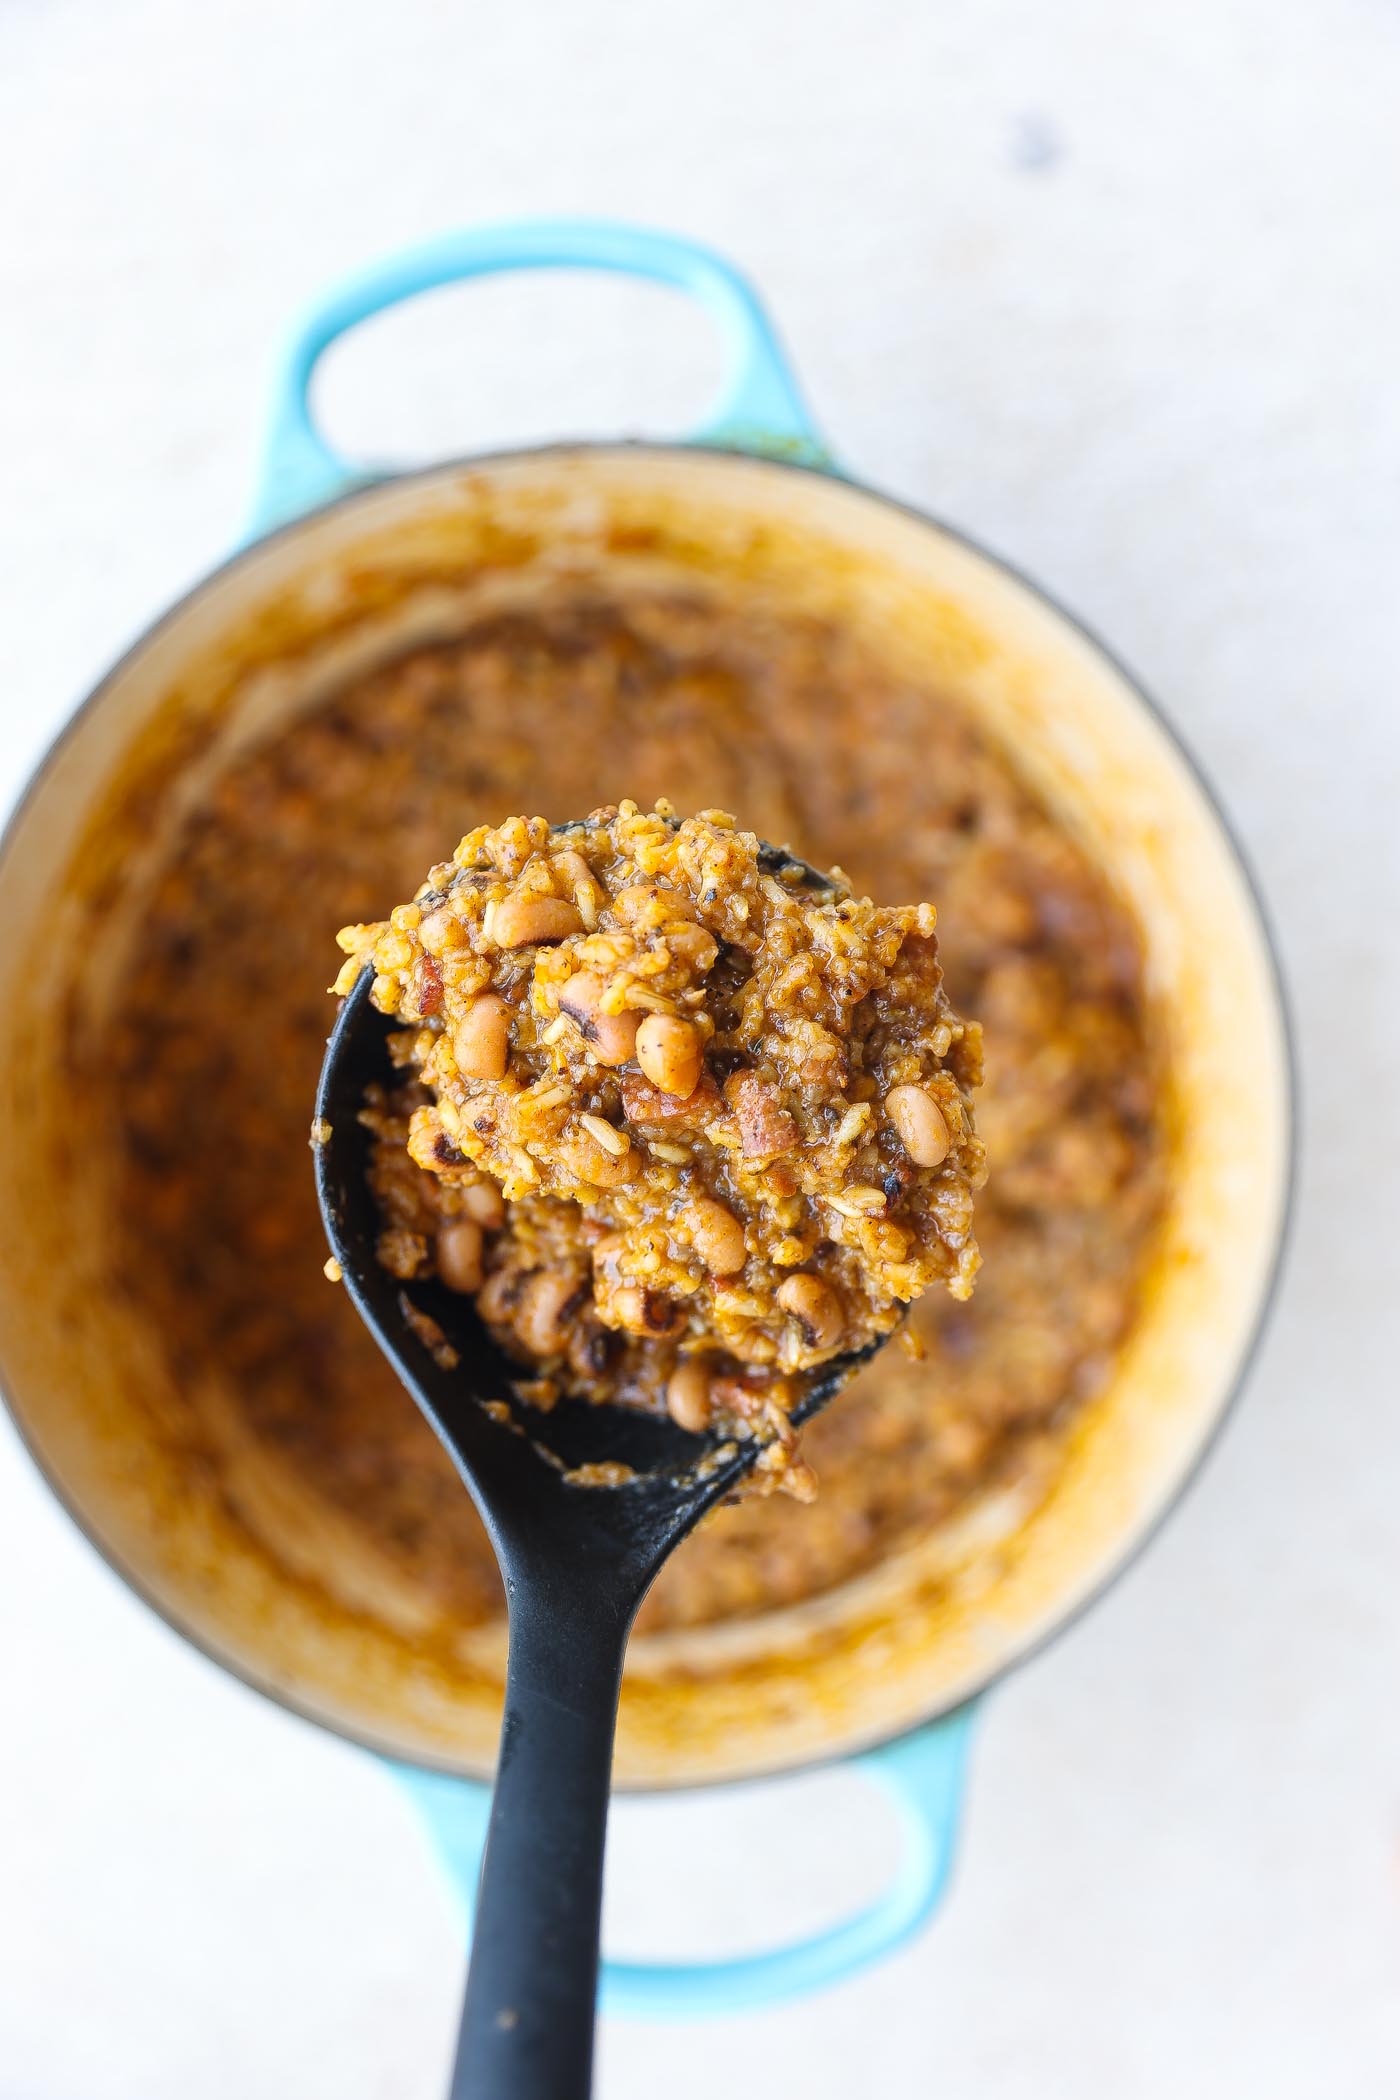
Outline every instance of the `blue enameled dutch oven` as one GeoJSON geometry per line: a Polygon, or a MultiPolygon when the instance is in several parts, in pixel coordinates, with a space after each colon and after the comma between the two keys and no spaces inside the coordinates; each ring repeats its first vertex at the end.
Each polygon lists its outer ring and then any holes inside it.
{"type": "Polygon", "coordinates": [[[17,1422],[52,1486],[113,1567],[202,1650],[273,1698],[379,1752],[416,1797],[469,1902],[475,1878],[500,1701],[500,1636],[464,1634],[454,1670],[423,1667],[420,1602],[333,1529],[267,1457],[229,1442],[227,1480],[190,1461],[179,1391],[156,1336],[100,1280],[113,1203],[102,1141],[81,1142],[59,1088],[66,1030],[98,1026],[182,809],[239,745],[410,641],[449,636],[494,605],[678,577],[731,601],[813,611],[868,636],[872,649],[973,709],[1105,867],[1138,915],[1170,1065],[1174,1130],[1170,1203],[1137,1324],[1104,1391],[1077,1417],[1048,1492],[992,1496],[877,1570],[814,1603],[738,1624],[634,1639],[617,1743],[620,1786],[708,1786],[844,1756],[894,1797],[904,1836],[894,1884],[862,1914],[806,1942],[715,1965],[611,1963],[604,1988],[613,2007],[685,2015],[755,2006],[820,1986],[890,1952],[929,1918],[947,1873],[974,1704],[987,1685],[1074,1614],[1134,1552],[1190,1475],[1238,1383],[1263,1313],[1281,1242],[1290,1164],[1290,1066],[1279,986],[1255,897],[1216,806],[1166,724],[1119,665],[1030,584],[957,533],[862,488],[832,466],[754,294],[721,259],[688,243],[628,227],[568,222],[503,226],[452,236],[375,268],[325,299],[295,338],[277,391],[256,527],[245,547],[162,618],[97,688],[41,767],[3,839],[0,896],[11,987],[0,1013],[0,1368],[17,1422]],[[725,338],[729,382],[715,419],[687,443],[570,443],[373,478],[336,458],[311,420],[307,394],[319,356],[366,316],[432,287],[497,271],[562,266],[620,271],[686,290],[708,310],[725,338]],[[134,806],[141,810],[140,848],[113,852],[134,806]]]}

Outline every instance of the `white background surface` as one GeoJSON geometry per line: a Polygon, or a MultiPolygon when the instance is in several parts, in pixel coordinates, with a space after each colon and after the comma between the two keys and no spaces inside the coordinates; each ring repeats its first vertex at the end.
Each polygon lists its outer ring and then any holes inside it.
{"type": "MultiPolygon", "coordinates": [[[[1084,2100],[1374,2100],[1400,2083],[1400,1278],[1400,972],[1400,295],[1396,294],[1400,14],[1392,0],[1178,0],[1171,7],[741,0],[487,7],[420,0],[0,0],[0,789],[9,789],[115,650],[228,546],[246,511],[273,343],[313,289],[363,260],[455,223],[540,210],[628,214],[712,239],[749,267],[772,300],[825,428],[858,474],[950,516],[1027,567],[1111,640],[1164,700],[1219,784],[1263,876],[1292,976],[1310,1097],[1300,1217],[1284,1298],[1248,1394],[1205,1478],[1148,1558],[1082,1626],[998,1693],[985,1713],[955,1894],[916,1951],[809,2006],[687,2033],[607,2024],[602,2098],[1084,2100]]],[[[0,1435],[0,2092],[6,2100],[436,2100],[460,1989],[457,1922],[407,1808],[369,1760],[272,1710],[192,1656],[124,1594],[54,1510],[7,1431],[0,1435]]],[[[670,296],[551,280],[449,295],[365,334],[326,375],[334,428],[399,457],[566,431],[678,428],[714,376],[705,327],[670,296]]],[[[888,1864],[888,1830],[852,1779],[825,1775],[724,1801],[620,1809],[608,1914],[616,1945],[710,1949],[835,1915],[888,1864]]]]}

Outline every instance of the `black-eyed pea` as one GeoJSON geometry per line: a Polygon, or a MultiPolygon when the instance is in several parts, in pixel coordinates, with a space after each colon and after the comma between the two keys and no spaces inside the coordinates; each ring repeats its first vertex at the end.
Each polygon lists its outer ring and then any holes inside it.
{"type": "Polygon", "coordinates": [[[560,1010],[574,1022],[600,1064],[615,1068],[627,1063],[636,1051],[640,1017],[634,1012],[608,1013],[603,1010],[604,982],[595,972],[581,971],[568,978],[559,993],[560,1010]]]}
{"type": "Polygon", "coordinates": [[[505,1209],[503,1196],[497,1183],[484,1181],[466,1185],[460,1192],[460,1211],[486,1231],[498,1231],[504,1223],[505,1209]]]}
{"type": "Polygon", "coordinates": [[[449,942],[451,930],[455,923],[455,916],[448,905],[444,903],[423,915],[417,929],[420,944],[427,953],[434,956],[440,956],[449,942]]]}
{"type": "Polygon", "coordinates": [[[932,1168],[940,1166],[947,1157],[950,1147],[948,1127],[939,1105],[925,1089],[917,1085],[905,1084],[894,1087],[885,1098],[885,1109],[898,1134],[906,1152],[917,1167],[932,1168]]]}
{"type": "Polygon", "coordinates": [[[575,903],[550,895],[535,895],[516,893],[495,904],[490,921],[491,938],[503,949],[514,949],[522,946],[555,944],[583,931],[583,920],[575,903]]]}
{"type": "Polygon", "coordinates": [[[595,924],[603,892],[594,872],[583,854],[575,848],[567,848],[553,855],[554,873],[570,890],[587,924],[591,927],[595,924]]]}
{"type": "Polygon", "coordinates": [[[628,1284],[611,1294],[610,1307],[614,1323],[631,1333],[656,1338],[663,1338],[675,1333],[684,1325],[685,1315],[665,1293],[640,1285],[628,1284]]]}
{"type": "Polygon", "coordinates": [[[709,1373],[698,1358],[683,1359],[672,1374],[666,1386],[666,1404],[671,1417],[681,1428],[697,1435],[710,1428],[712,1409],[709,1373]]]}
{"type": "Polygon", "coordinates": [[[634,923],[650,910],[666,894],[659,885],[648,883],[628,885],[617,893],[613,900],[613,909],[625,923],[634,923]]]}
{"type": "Polygon", "coordinates": [[[464,1077],[498,1082],[504,1075],[508,1064],[511,1010],[506,1001],[494,992],[483,992],[473,999],[458,1022],[453,1034],[453,1049],[458,1069],[464,1077]]]}
{"type": "Polygon", "coordinates": [[[493,1325],[505,1325],[511,1321],[519,1289],[519,1275],[507,1269],[498,1269],[487,1276],[477,1295],[477,1311],[483,1320],[493,1325]]]}
{"type": "Polygon", "coordinates": [[[630,1148],[620,1156],[610,1154],[601,1147],[584,1137],[571,1141],[567,1136],[560,1146],[560,1156],[572,1178],[579,1183],[601,1191],[622,1188],[632,1179],[637,1163],[637,1156],[630,1148]]]}
{"type": "Polygon", "coordinates": [[[668,928],[665,935],[665,944],[674,958],[682,962],[698,977],[704,977],[713,967],[718,955],[718,942],[702,925],[686,921],[668,928]]]}
{"type": "Polygon", "coordinates": [[[438,1274],[445,1285],[455,1292],[471,1294],[480,1290],[483,1280],[484,1237],[481,1225],[469,1217],[457,1217],[444,1224],[437,1234],[435,1254],[438,1274]]]}
{"type": "Polygon", "coordinates": [[[662,1091],[680,1099],[688,1098],[694,1091],[700,1078],[702,1048],[699,1033],[692,1023],[680,1017],[649,1013],[637,1028],[635,1042],[637,1061],[645,1077],[662,1091]]]}
{"type": "Polygon", "coordinates": [[[588,1286],[569,1270],[542,1269],[533,1273],[524,1286],[514,1313],[515,1330],[523,1346],[537,1357],[545,1358],[560,1354],[567,1348],[569,1338],[568,1314],[582,1302],[588,1286]]]}
{"type": "Polygon", "coordinates": [[[570,889],[580,884],[594,884],[596,879],[589,863],[581,851],[573,847],[566,847],[554,853],[552,857],[554,871],[570,889]]]}
{"type": "Polygon", "coordinates": [[[776,1303],[799,1324],[807,1348],[822,1351],[830,1350],[841,1341],[845,1324],[841,1304],[835,1292],[820,1279],[809,1274],[800,1273],[786,1277],[776,1292],[776,1303]]]}
{"type": "Polygon", "coordinates": [[[713,1198],[702,1197],[690,1204],[684,1214],[693,1247],[708,1271],[715,1276],[731,1276],[742,1270],[746,1259],[745,1235],[740,1221],[727,1206],[713,1198]]]}
{"type": "Polygon", "coordinates": [[[611,1323],[628,1332],[640,1334],[647,1331],[645,1291],[638,1285],[624,1285],[612,1292],[606,1304],[611,1323]]]}

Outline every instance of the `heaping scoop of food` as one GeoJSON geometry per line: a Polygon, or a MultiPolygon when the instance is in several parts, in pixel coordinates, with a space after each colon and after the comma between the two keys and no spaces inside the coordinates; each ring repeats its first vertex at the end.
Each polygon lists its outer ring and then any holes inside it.
{"type": "Polygon", "coordinates": [[[344,928],[341,994],[372,966],[374,1005],[404,1024],[391,1043],[401,1086],[372,1089],[362,1113],[375,1135],[371,1174],[384,1223],[378,1258],[403,1280],[431,1276],[465,1294],[522,1368],[521,1392],[538,1407],[565,1393],[668,1413],[684,1429],[735,1432],[762,1444],[756,1478],[807,1497],[814,1483],[795,1453],[790,1417],[808,1375],[891,1334],[907,1303],[937,1283],[965,1298],[978,1265],[971,1200],[986,1173],[968,1102],[981,1073],[980,1031],[953,1013],[941,984],[933,905],[878,906],[710,811],[678,822],[667,803],[648,813],[627,801],[556,829],[539,816],[476,829],[387,920],[344,928]]]}

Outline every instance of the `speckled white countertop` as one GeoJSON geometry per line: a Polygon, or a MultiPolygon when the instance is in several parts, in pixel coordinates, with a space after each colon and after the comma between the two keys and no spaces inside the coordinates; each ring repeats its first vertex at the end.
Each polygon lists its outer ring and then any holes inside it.
{"type": "MultiPolygon", "coordinates": [[[[857,473],[954,518],[1037,575],[1135,664],[1208,765],[1263,876],[1292,978],[1308,1084],[1306,1160],[1288,1285],[1249,1392],[1201,1483],[1153,1551],[1089,1619],[994,1697],[979,1739],[957,1888],[935,1929],[896,1964],[804,2008],[681,2033],[607,2023],[600,2098],[967,2100],[1374,2100],[1400,2083],[1400,1158],[1400,270],[1400,12],[1383,0],[1177,0],[1175,7],[760,0],[525,0],[513,9],[429,0],[7,0],[0,12],[0,794],[15,788],[54,727],[120,645],[226,548],[246,509],[272,342],[310,289],[363,259],[453,223],[536,210],[643,216],[726,246],[766,288],[827,430],[857,473]]],[[[369,1760],[285,1717],[199,1661],[121,1591],[50,1503],[7,1430],[0,1430],[0,2094],[7,2100],[437,2100],[456,2014],[460,1956],[452,1910],[406,1806],[369,1760]]],[[[326,375],[335,429],[400,458],[555,432],[676,429],[707,389],[713,350],[685,305],[662,294],[553,280],[455,293],[368,332],[326,375]]],[[[710,1801],[620,1807],[607,1908],[615,1945],[699,1949],[831,1917],[880,1876],[890,1832],[854,1781],[837,1773],[710,1801]]]]}

